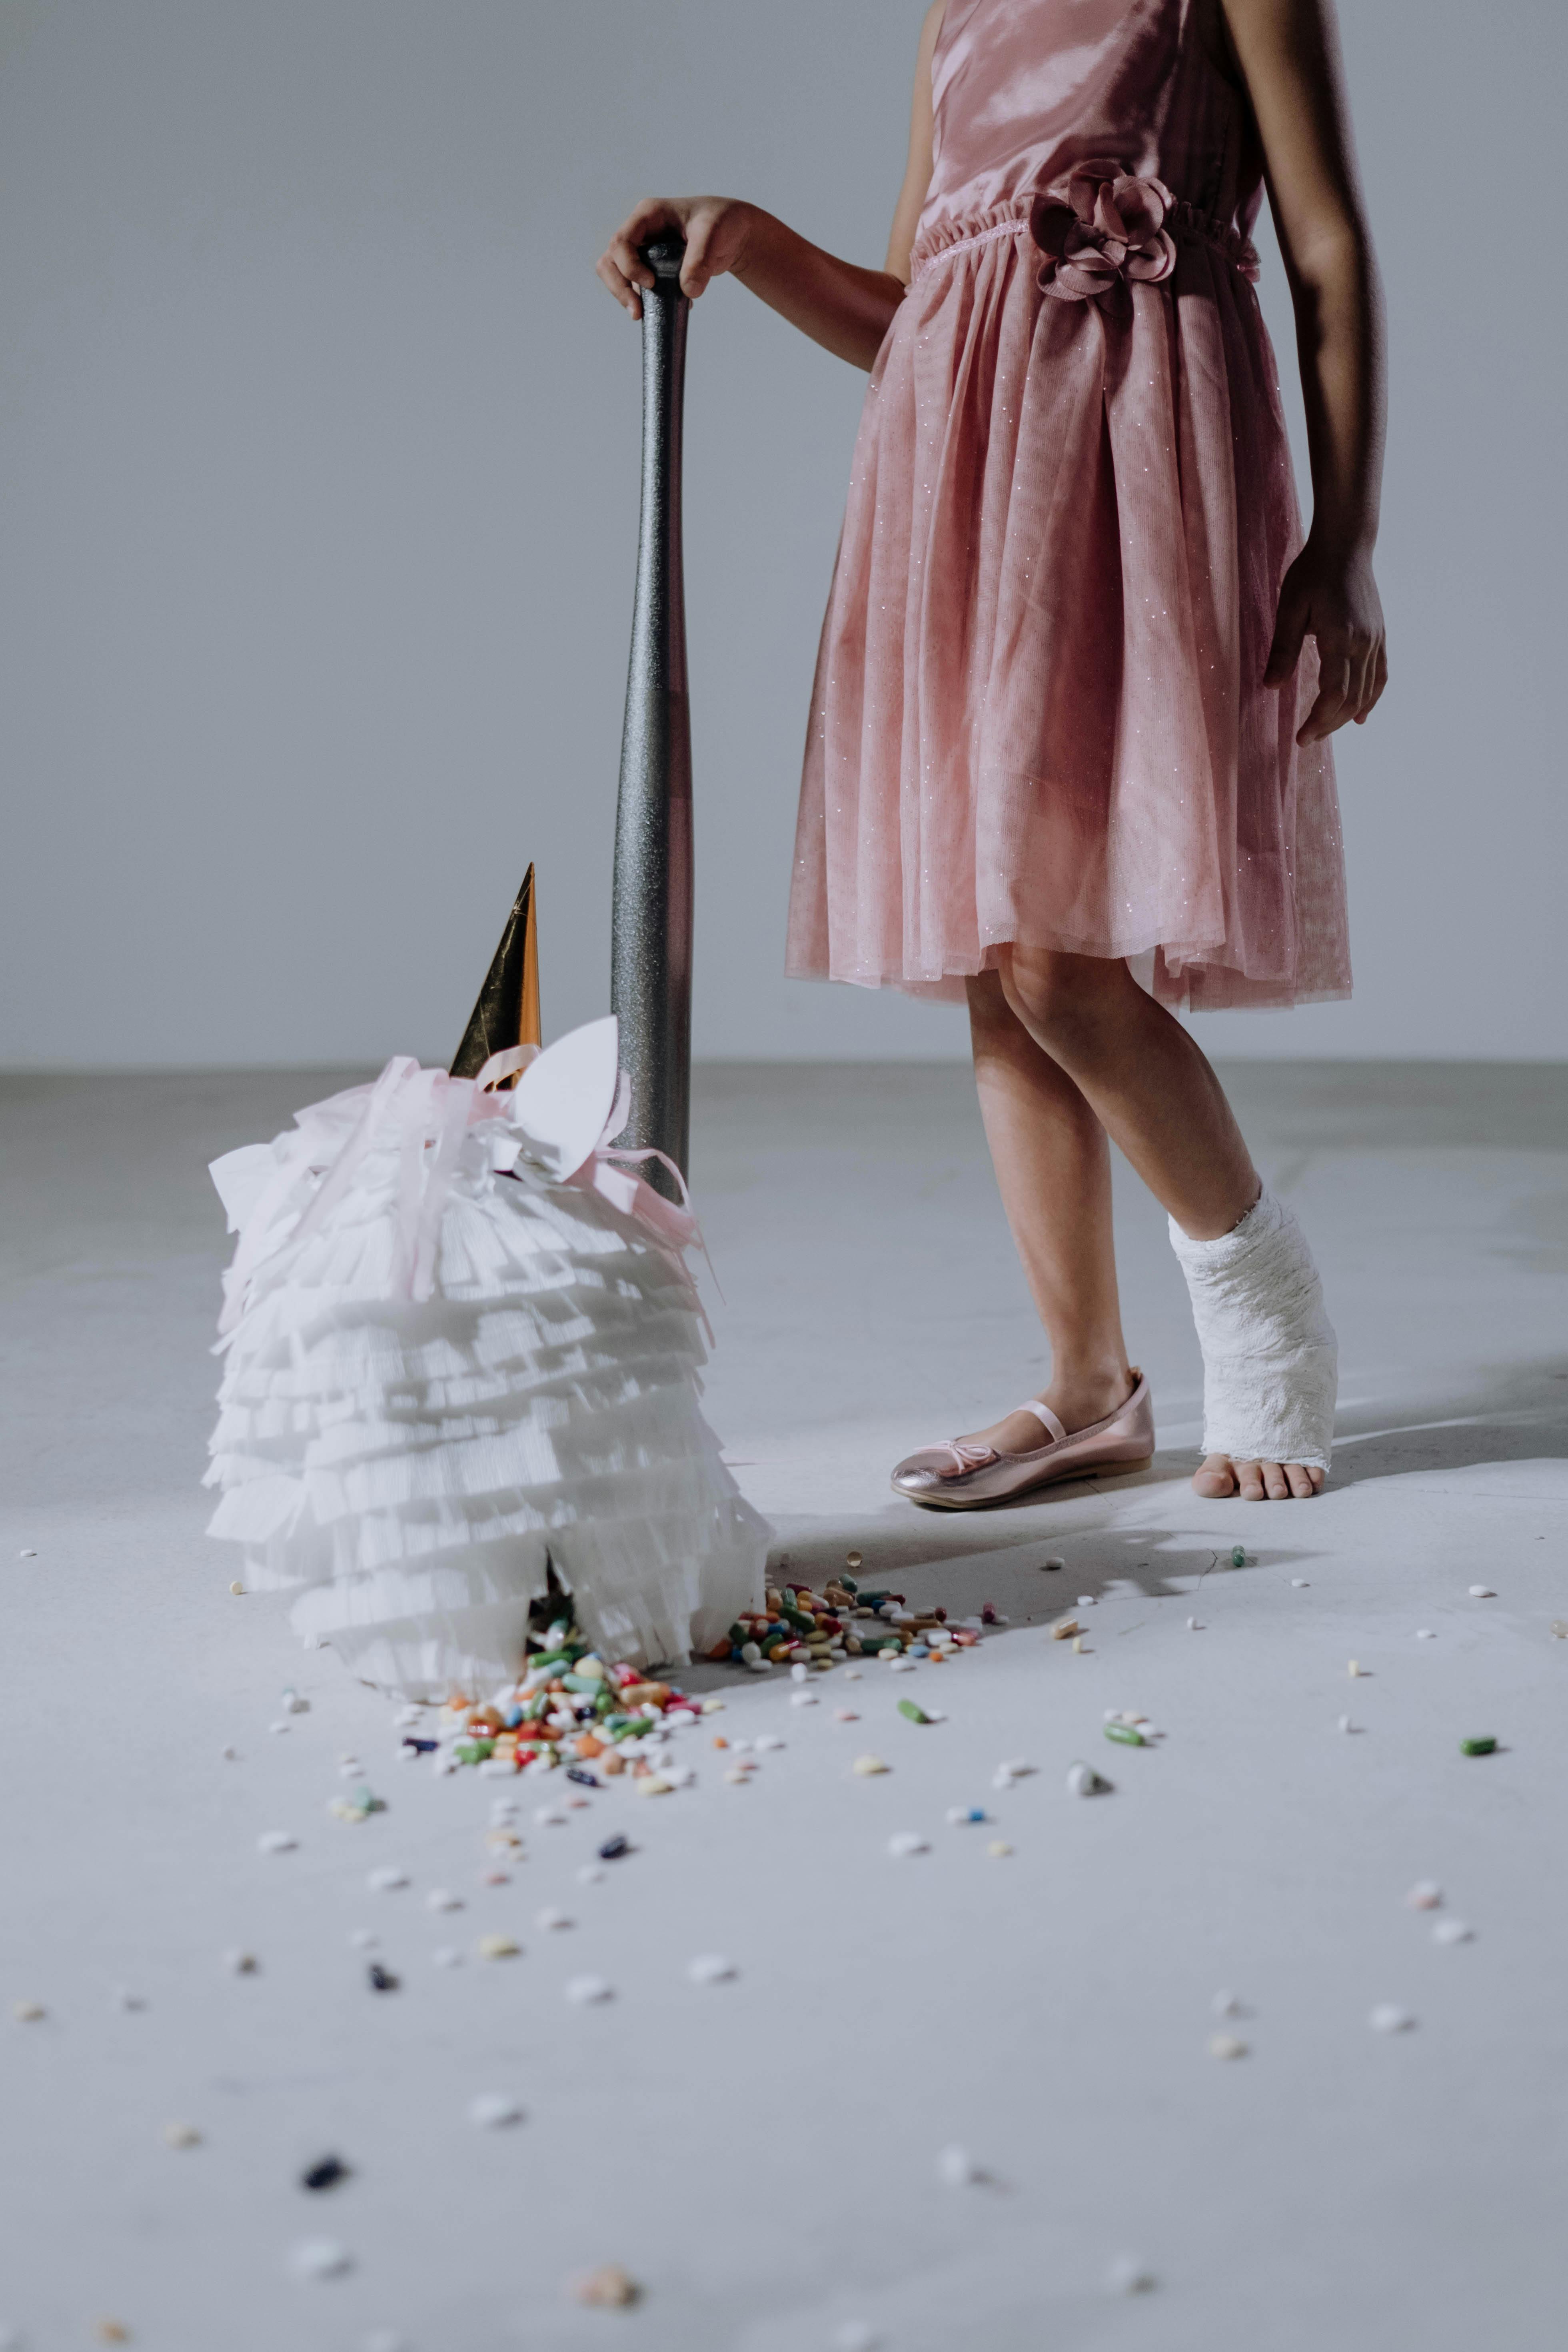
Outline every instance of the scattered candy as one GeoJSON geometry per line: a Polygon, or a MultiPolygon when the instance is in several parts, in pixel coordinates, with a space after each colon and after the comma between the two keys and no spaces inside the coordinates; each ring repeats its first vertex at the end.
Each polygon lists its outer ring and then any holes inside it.
{"type": "Polygon", "coordinates": [[[1055,1622],[1050,1630],[1051,1639],[1055,1641],[1068,1640],[1079,1634],[1079,1630],[1077,1619],[1070,1615],[1055,1622]]]}
{"type": "Polygon", "coordinates": [[[1436,1638],[1436,1633],[1431,1629],[1417,1629],[1416,1639],[1430,1640],[1436,1638]]]}
{"type": "Polygon", "coordinates": [[[1347,1664],[1347,1673],[1350,1677],[1353,1678],[1362,1677],[1363,1670],[1356,1660],[1352,1659],[1347,1664]]]}
{"type": "Polygon", "coordinates": [[[855,1759],[851,1769],[856,1775],[868,1777],[887,1773],[889,1769],[882,1759],[874,1755],[863,1755],[855,1759]]]}
{"type": "Polygon", "coordinates": [[[1045,1558],[1039,1564],[1044,1571],[1057,1571],[1065,1569],[1066,1563],[1064,1559],[1056,1555],[1051,1555],[1045,1558]]]}
{"type": "Polygon", "coordinates": [[[898,1712],[908,1720],[920,1725],[927,1725],[932,1720],[924,1709],[912,1700],[905,1699],[898,1702],[898,1712]]]}
{"type": "Polygon", "coordinates": [[[24,1548],[18,1552],[18,1557],[22,1559],[32,1559],[37,1556],[36,1549],[32,1548],[24,1548]]]}
{"type": "Polygon", "coordinates": [[[115,2318],[104,2316],[94,2323],[94,2334],[98,2342],[104,2344],[122,2344],[132,2342],[132,2332],[127,2325],[115,2318]]]}
{"type": "Polygon", "coordinates": [[[229,1949],[223,1954],[223,1963],[231,1973],[237,1975],[247,1975],[259,1973],[259,1965],[257,1957],[251,1952],[241,1949],[229,1949]]]}
{"type": "Polygon", "coordinates": [[[630,1841],[625,1834],[616,1833],[602,1843],[597,1849],[600,1860],[610,1861],[623,1858],[631,1852],[630,1841]]]}
{"type": "Polygon", "coordinates": [[[851,1709],[841,1707],[835,1710],[836,1720],[842,1722],[851,1722],[859,1720],[858,1713],[851,1709]]]}
{"type": "Polygon", "coordinates": [[[1119,1719],[1106,1722],[1103,1727],[1104,1738],[1118,1743],[1141,1747],[1150,1744],[1136,1724],[1119,1719]]]}
{"type": "Polygon", "coordinates": [[[733,1962],[720,1954],[703,1954],[696,1957],[688,1964],[687,1974],[691,1982],[706,1985],[733,1980],[739,1973],[733,1962]]]}
{"type": "Polygon", "coordinates": [[[163,2137],[168,2147],[179,2149],[193,2147],[201,2144],[202,2135],[199,2129],[189,2122],[174,2121],[163,2126],[163,2137]]]}
{"type": "Polygon", "coordinates": [[[1411,2012],[1397,2004],[1386,2003],[1376,2005],[1369,2014],[1368,2023],[1374,2032],[1390,2034],[1413,2029],[1416,2021],[1411,2012]]]}
{"type": "Polygon", "coordinates": [[[1011,1855],[1013,1849],[1011,1845],[1002,1841],[994,1841],[988,1843],[986,1850],[989,1858],[1005,1858],[1011,1855]]]}
{"type": "Polygon", "coordinates": [[[1337,1727],[1341,1733],[1348,1735],[1353,1733],[1357,1728],[1348,1714],[1342,1714],[1337,1719],[1337,1727]]]}
{"type": "Polygon", "coordinates": [[[1428,1880],[1415,1883],[1404,1899],[1407,1907],[1422,1910],[1438,1908],[1443,1901],[1442,1890],[1437,1883],[1428,1880]]]}
{"type": "Polygon", "coordinates": [[[1462,1738],[1459,1744],[1461,1753],[1468,1757],[1481,1757],[1496,1752],[1499,1742],[1493,1735],[1462,1738]]]}
{"type": "Polygon", "coordinates": [[[642,2290],[621,2265],[608,2264],[579,2275],[569,2283],[569,2291],[577,2301],[586,2305],[599,2307],[629,2307],[640,2299],[642,2290]]]}
{"type": "Polygon", "coordinates": [[[1113,1785],[1085,1762],[1077,1761],[1070,1767],[1067,1780],[1068,1790],[1076,1796],[1084,1797],[1113,1792],[1113,1785]]]}
{"type": "Polygon", "coordinates": [[[1465,1922],[1456,1917],[1449,1917],[1436,1922],[1432,1930],[1432,1941],[1444,1947],[1453,1946],[1474,1939],[1474,1930],[1465,1922]]]}
{"type": "Polygon", "coordinates": [[[320,2193],[334,2188],[350,2177],[351,2168],[335,2154],[327,2154],[310,2165],[300,2176],[300,2186],[308,2192],[320,2193]]]}
{"type": "Polygon", "coordinates": [[[521,1946],[509,1935],[498,1932],[485,1935],[479,1939],[477,1948],[479,1957],[486,1960],[497,1960],[521,1955],[521,1946]]]}
{"type": "Polygon", "coordinates": [[[516,2101],[503,2094],[489,2093],[477,2095],[469,2102],[467,2112],[469,2123],[480,2128],[501,2128],[516,2125],[523,2119],[523,2110],[516,2101]]]}
{"type": "Polygon", "coordinates": [[[1246,1565],[1247,1556],[1245,1549],[1238,1544],[1232,1548],[1229,1555],[1231,1565],[1238,1569],[1246,1565]]]}
{"type": "Polygon", "coordinates": [[[297,2242],[289,2251],[288,2266],[293,2275],[301,2280],[323,2280],[344,2275],[353,2267],[353,2257],[340,2242],[327,2239],[310,2239],[297,2242]]]}
{"type": "Polygon", "coordinates": [[[1194,1631],[1205,1630],[1203,1624],[1194,1616],[1189,1616],[1186,1621],[1186,1630],[1194,1631]]]}
{"type": "Polygon", "coordinates": [[[1292,1589],[1308,1589],[1309,1580],[1298,1577],[1290,1580],[1292,1589]]]}
{"type": "Polygon", "coordinates": [[[1468,1596],[1479,1599],[1496,1597],[1495,1590],[1483,1584],[1473,1584],[1468,1589],[1468,1596]]]}
{"type": "Polygon", "coordinates": [[[896,1832],[889,1841],[888,1852],[894,1858],[909,1858],[930,1851],[928,1843],[917,1832],[896,1832]]]}
{"type": "Polygon", "coordinates": [[[384,1864],[373,1869],[367,1875],[366,1885],[370,1892],[390,1892],[406,1887],[410,1883],[407,1872],[398,1864],[384,1864]]]}
{"type": "Polygon", "coordinates": [[[462,1899],[447,1890],[438,1887],[428,1892],[425,1899],[426,1908],[436,1913],[447,1913],[457,1911],[464,1907],[462,1899]]]}
{"type": "Polygon", "coordinates": [[[372,1989],[378,1992],[387,1992],[400,1989],[400,1979],[378,1962],[372,1962],[367,1970],[368,1980],[372,1989]]]}
{"type": "Polygon", "coordinates": [[[575,2005],[589,2005],[605,2002],[613,1998],[613,1988],[605,1979],[595,1975],[581,1975],[569,1979],[564,1990],[567,2000],[575,2005]]]}
{"type": "Polygon", "coordinates": [[[230,1582],[229,1589],[231,1594],[237,1597],[245,1595],[246,1588],[242,1580],[236,1580],[230,1582]]]}
{"type": "Polygon", "coordinates": [[[947,1810],[945,1819],[950,1825],[963,1825],[984,1822],[987,1817],[982,1807],[952,1807],[947,1810]]]}
{"type": "Polygon", "coordinates": [[[292,1833],[283,1831],[271,1831],[261,1834],[258,1841],[258,1851],[264,1855],[284,1853],[296,1850],[298,1842],[292,1833]]]}
{"type": "Polygon", "coordinates": [[[1114,2259],[1108,2268],[1104,2279],[1105,2291],[1111,2294],[1129,2295],[1152,2292],[1157,2284],[1154,2275],[1139,2259],[1128,2254],[1123,2254],[1114,2259]]]}
{"type": "Polygon", "coordinates": [[[1246,2042],[1228,2034],[1220,2033],[1211,2036],[1208,2044],[1208,2053],[1212,2059],[1223,2061],[1237,2060],[1248,2054],[1250,2047],[1246,2042]]]}
{"type": "Polygon", "coordinates": [[[552,1906],[547,1906],[536,1914],[535,1925],[541,1929],[546,1931],[562,1931],[571,1929],[574,1923],[566,1912],[552,1906]]]}
{"type": "Polygon", "coordinates": [[[943,2147],[938,2154],[936,2167],[939,2178],[950,2187],[962,2187],[981,2184],[986,2178],[984,2170],[962,2146],[952,2144],[943,2147]]]}

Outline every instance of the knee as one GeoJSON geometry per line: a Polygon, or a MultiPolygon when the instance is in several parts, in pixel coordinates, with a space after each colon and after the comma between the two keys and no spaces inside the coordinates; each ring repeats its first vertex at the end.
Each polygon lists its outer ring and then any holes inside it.
{"type": "Polygon", "coordinates": [[[1008,1007],[1047,1051],[1066,1062],[1091,1056],[1115,1015],[1131,978],[1120,959],[1084,956],[1014,946],[1005,959],[998,979],[1008,1007]]]}

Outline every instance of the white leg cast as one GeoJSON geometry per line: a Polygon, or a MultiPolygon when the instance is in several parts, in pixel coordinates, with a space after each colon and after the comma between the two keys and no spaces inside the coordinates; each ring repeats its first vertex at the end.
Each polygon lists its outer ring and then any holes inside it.
{"type": "Polygon", "coordinates": [[[1205,1364],[1205,1453],[1251,1460],[1330,1468],[1337,1385],[1337,1342],[1325,1311],[1320,1279],[1304,1235],[1291,1209],[1278,1202],[1265,1186],[1257,1203],[1230,1233],[1215,1240],[1193,1240],[1170,1220],[1171,1241],[1186,1277],[1205,1364]]]}

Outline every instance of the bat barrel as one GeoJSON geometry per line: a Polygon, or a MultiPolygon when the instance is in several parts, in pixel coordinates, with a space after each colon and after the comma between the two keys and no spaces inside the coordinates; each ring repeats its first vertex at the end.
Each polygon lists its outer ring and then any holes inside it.
{"type": "MultiPolygon", "coordinates": [[[[681,537],[682,399],[689,302],[678,288],[684,244],[667,235],[642,250],[658,282],[643,292],[643,421],[640,533],[620,770],[613,892],[611,1003],[620,1024],[621,1056],[632,1081],[632,1110],[623,1143],[663,1150],[685,1174],[689,1157],[692,888],[691,764],[681,537]]],[[[655,1163],[649,1180],[673,1191],[655,1163]]]]}

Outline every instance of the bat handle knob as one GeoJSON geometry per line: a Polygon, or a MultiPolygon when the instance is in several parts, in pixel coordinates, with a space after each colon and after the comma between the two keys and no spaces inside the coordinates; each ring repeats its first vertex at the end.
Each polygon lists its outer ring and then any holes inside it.
{"type": "Polygon", "coordinates": [[[665,230],[639,249],[641,257],[659,279],[678,280],[685,255],[685,239],[675,230],[665,230]]]}

